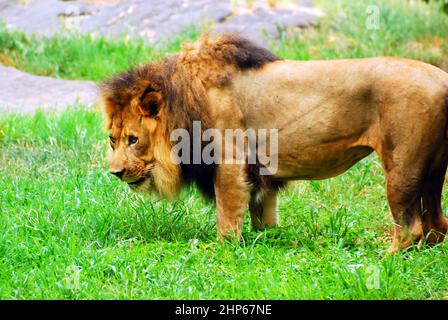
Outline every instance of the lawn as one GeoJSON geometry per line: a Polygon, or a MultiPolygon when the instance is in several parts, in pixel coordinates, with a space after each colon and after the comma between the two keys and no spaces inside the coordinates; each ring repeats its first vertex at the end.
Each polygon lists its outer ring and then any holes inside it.
{"type": "MultiPolygon", "coordinates": [[[[415,249],[395,256],[387,256],[392,221],[385,195],[385,181],[376,155],[366,158],[346,173],[330,180],[296,182],[280,194],[281,227],[260,232],[251,231],[247,217],[242,243],[216,243],[214,204],[205,202],[194,188],[184,190],[179,200],[172,203],[134,193],[108,173],[105,155],[108,145],[101,112],[80,106],[69,106],[64,113],[38,112],[32,115],[4,114],[0,116],[0,299],[271,299],[448,299],[448,242],[419,251],[415,249]]],[[[328,13],[315,28],[297,34],[285,31],[275,52],[283,57],[297,59],[321,59],[386,55],[397,55],[421,59],[448,69],[448,17],[437,11],[437,6],[397,0],[387,1],[341,1],[319,0],[320,4],[328,13]],[[379,30],[365,30],[366,6],[372,2],[379,4],[381,15],[379,30]]],[[[0,62],[30,72],[63,78],[101,80],[113,73],[150,59],[159,58],[178,50],[180,42],[198,37],[198,31],[191,29],[158,49],[143,43],[123,40],[112,41],[84,36],[58,36],[42,41],[0,28],[0,62]]],[[[444,207],[446,210],[448,195],[445,191],[444,207]]]]}

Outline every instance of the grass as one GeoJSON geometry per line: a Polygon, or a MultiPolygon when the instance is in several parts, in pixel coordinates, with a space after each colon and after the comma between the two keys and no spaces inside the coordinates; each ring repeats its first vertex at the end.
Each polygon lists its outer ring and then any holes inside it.
{"type": "Polygon", "coordinates": [[[299,182],[281,194],[282,227],[261,232],[250,231],[248,219],[242,245],[215,243],[214,208],[202,200],[195,190],[186,190],[178,201],[170,203],[137,195],[108,174],[104,156],[107,144],[101,116],[96,112],[74,107],[61,114],[10,115],[1,119],[0,188],[0,228],[5,231],[0,235],[0,298],[201,298],[291,299],[424,298],[444,298],[448,292],[448,243],[419,252],[414,251],[391,258],[385,255],[392,221],[386,203],[383,177],[378,160],[374,157],[368,158],[340,177],[324,181],[299,182]],[[378,273],[378,289],[369,289],[368,283],[378,273]]]}
{"type": "MultiPolygon", "coordinates": [[[[303,32],[295,30],[281,31],[281,41],[277,43],[272,42],[271,47],[275,53],[282,57],[302,60],[364,57],[385,55],[409,57],[429,62],[448,70],[448,16],[441,13],[437,4],[428,5],[419,1],[409,2],[405,0],[378,0],[374,1],[380,10],[380,29],[366,30],[366,20],[369,15],[367,8],[372,5],[372,1],[347,0],[343,1],[319,0],[316,2],[327,12],[327,16],[319,21],[318,25],[303,32]]],[[[28,36],[18,31],[8,31],[5,26],[0,24],[0,64],[14,67],[35,74],[70,79],[81,79],[98,81],[138,64],[163,57],[179,50],[182,41],[198,39],[199,31],[193,27],[189,28],[174,39],[168,40],[156,47],[147,45],[143,41],[124,39],[112,40],[86,35],[76,35],[69,37],[61,35],[40,39],[35,36],[28,36]]]]}
{"type": "MultiPolygon", "coordinates": [[[[247,218],[242,244],[216,243],[214,207],[200,198],[195,189],[184,190],[179,200],[172,203],[136,194],[107,173],[105,158],[107,143],[101,113],[80,107],[72,107],[61,113],[38,112],[32,115],[2,114],[0,118],[0,299],[106,298],[119,299],[139,298],[157,299],[448,299],[448,242],[418,252],[414,250],[391,257],[386,255],[392,222],[385,196],[384,178],[377,158],[371,155],[343,175],[326,181],[299,181],[282,193],[280,203],[281,227],[260,232],[251,231],[247,218]]],[[[367,56],[382,54],[416,57],[441,65],[446,63],[447,17],[437,12],[436,6],[416,5],[407,7],[403,1],[378,1],[384,21],[381,29],[369,32],[363,27],[366,2],[356,1],[334,2],[320,0],[330,14],[315,28],[295,36],[285,33],[275,52],[286,57],[307,59],[367,56]]],[[[102,79],[110,74],[151,58],[159,58],[177,49],[181,40],[196,37],[197,32],[186,34],[160,50],[137,42],[113,41],[87,37],[56,37],[40,41],[12,32],[0,30],[0,62],[10,61],[19,68],[32,72],[65,78],[102,79]]]]}
{"type": "Polygon", "coordinates": [[[283,32],[283,38],[276,51],[279,55],[294,59],[308,60],[313,59],[358,58],[376,56],[399,56],[422,60],[431,63],[448,70],[448,45],[447,41],[448,29],[448,16],[440,12],[437,5],[428,5],[418,1],[403,1],[399,0],[387,1],[383,0],[371,1],[358,1],[354,0],[342,1],[333,1],[321,0],[317,3],[325,9],[328,15],[314,28],[305,32],[300,32],[298,36],[290,37],[288,32],[283,32]],[[368,8],[374,5],[379,9],[379,29],[366,29],[366,21],[370,15],[368,8]]]}
{"type": "Polygon", "coordinates": [[[196,39],[198,35],[196,28],[188,28],[177,37],[160,45],[159,49],[147,45],[141,40],[132,40],[126,39],[110,40],[100,37],[80,34],[67,37],[61,34],[48,38],[41,39],[36,36],[27,36],[23,32],[7,30],[5,25],[0,24],[0,64],[17,68],[34,74],[69,79],[81,79],[97,81],[141,63],[145,63],[150,59],[158,59],[170,53],[178,51],[182,42],[186,39],[196,39]]]}

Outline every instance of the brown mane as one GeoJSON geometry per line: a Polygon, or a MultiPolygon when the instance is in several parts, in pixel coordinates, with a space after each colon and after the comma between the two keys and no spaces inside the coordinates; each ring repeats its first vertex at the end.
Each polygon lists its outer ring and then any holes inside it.
{"type": "Polygon", "coordinates": [[[206,86],[223,86],[227,84],[235,71],[259,68],[265,64],[279,59],[269,51],[237,35],[229,34],[224,34],[212,39],[206,38],[190,45],[186,45],[181,53],[173,55],[159,62],[145,64],[132,69],[126,72],[119,74],[100,84],[100,90],[106,106],[106,111],[109,118],[113,117],[114,112],[121,112],[128,107],[132,98],[142,95],[149,85],[160,89],[168,107],[167,131],[177,128],[189,129],[193,120],[198,120],[202,121],[203,128],[207,128],[210,124],[206,86]]]}
{"type": "MultiPolygon", "coordinates": [[[[185,45],[180,53],[168,57],[159,62],[149,63],[119,74],[100,84],[100,89],[110,126],[115,113],[130,112],[130,104],[132,99],[144,96],[148,89],[160,90],[167,109],[166,115],[163,120],[165,124],[165,139],[169,140],[170,133],[175,129],[180,128],[186,129],[191,133],[193,121],[201,121],[202,130],[213,127],[207,94],[207,88],[214,86],[219,87],[227,86],[235,72],[259,68],[267,63],[279,60],[274,54],[244,38],[233,34],[223,34],[215,38],[205,38],[195,43],[185,45]]],[[[214,165],[195,164],[187,165],[181,165],[184,182],[195,182],[205,195],[213,196],[213,183],[214,165]]]]}

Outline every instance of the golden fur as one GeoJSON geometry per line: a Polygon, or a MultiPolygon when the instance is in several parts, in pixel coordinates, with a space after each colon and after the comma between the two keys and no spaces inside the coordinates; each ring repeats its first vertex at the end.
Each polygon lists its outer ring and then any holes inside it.
{"type": "Polygon", "coordinates": [[[212,39],[205,39],[186,46],[181,52],[162,61],[142,66],[108,80],[101,87],[112,143],[110,162],[110,171],[143,192],[152,189],[165,196],[173,198],[185,183],[195,182],[205,194],[216,199],[218,235],[240,234],[245,211],[249,205],[253,227],[260,228],[277,224],[277,191],[286,181],[298,179],[324,179],[340,174],[373,151],[380,156],[385,173],[388,199],[395,222],[395,235],[390,251],[394,252],[422,239],[435,243],[444,239],[448,225],[441,208],[441,195],[448,159],[447,125],[448,93],[448,74],[438,68],[417,61],[393,58],[378,58],[328,61],[298,61],[284,60],[242,38],[232,35],[222,35],[212,39]],[[175,164],[170,159],[170,150],[173,144],[168,138],[173,129],[182,128],[191,132],[193,120],[201,121],[203,130],[213,128],[223,131],[229,128],[278,129],[278,170],[269,176],[258,175],[258,165],[238,164],[199,165],[175,164]]]}

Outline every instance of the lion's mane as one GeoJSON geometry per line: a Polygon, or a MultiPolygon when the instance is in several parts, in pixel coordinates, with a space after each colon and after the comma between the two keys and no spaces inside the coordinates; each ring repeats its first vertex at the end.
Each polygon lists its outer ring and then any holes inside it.
{"type": "MultiPolygon", "coordinates": [[[[206,89],[213,87],[224,87],[229,84],[235,73],[246,70],[259,68],[268,63],[280,59],[267,50],[237,35],[231,34],[223,34],[215,38],[204,38],[197,42],[185,45],[180,53],[172,55],[158,62],[153,62],[139,66],[128,71],[115,76],[99,85],[109,123],[109,128],[112,119],[116,113],[129,112],[131,101],[136,97],[144,96],[148,89],[161,91],[166,107],[166,114],[164,118],[164,136],[159,138],[169,141],[170,134],[174,129],[183,128],[192,133],[192,121],[200,121],[202,130],[212,127],[213,123],[206,89]]],[[[195,182],[204,195],[210,197],[214,195],[213,181],[215,166],[203,164],[181,164],[182,179],[186,183],[195,182]]],[[[250,181],[257,185],[269,184],[269,181],[253,174],[254,170],[249,170],[248,174],[250,181]]]]}

